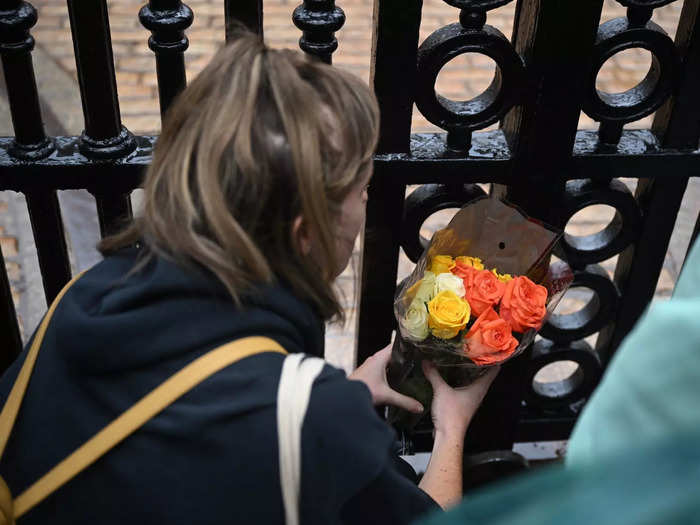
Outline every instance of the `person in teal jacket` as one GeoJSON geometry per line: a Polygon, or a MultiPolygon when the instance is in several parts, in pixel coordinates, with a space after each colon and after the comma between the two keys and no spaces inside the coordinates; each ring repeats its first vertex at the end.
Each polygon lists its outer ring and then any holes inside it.
{"type": "Polygon", "coordinates": [[[425,525],[477,524],[481,525],[614,524],[677,524],[700,523],[700,365],[700,243],[696,243],[686,263],[671,300],[654,303],[624,341],[612,361],[600,385],[586,406],[572,434],[564,464],[494,486],[468,496],[462,504],[449,513],[421,522],[425,525]]]}

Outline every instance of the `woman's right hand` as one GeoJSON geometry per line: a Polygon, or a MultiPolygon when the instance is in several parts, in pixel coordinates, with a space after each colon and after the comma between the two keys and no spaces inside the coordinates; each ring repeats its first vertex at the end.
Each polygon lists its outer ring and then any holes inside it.
{"type": "Polygon", "coordinates": [[[433,389],[433,398],[431,408],[433,423],[436,433],[442,433],[452,436],[463,436],[474,414],[480,405],[492,382],[500,370],[499,366],[494,366],[468,386],[459,388],[452,388],[445,382],[433,364],[428,361],[422,361],[424,374],[431,384],[433,389]]]}

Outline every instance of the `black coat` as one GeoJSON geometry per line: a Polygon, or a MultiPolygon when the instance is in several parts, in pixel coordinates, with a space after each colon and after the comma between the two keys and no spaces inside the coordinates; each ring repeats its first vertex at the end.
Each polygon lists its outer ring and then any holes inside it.
{"type": "MultiPolygon", "coordinates": [[[[15,496],[161,382],[210,349],[245,336],[262,335],[274,339],[289,351],[323,355],[323,324],[313,310],[281,286],[271,286],[248,298],[244,309],[237,309],[219,281],[206,273],[188,270],[158,258],[139,272],[128,274],[135,262],[136,250],[127,250],[102,262],[84,275],[63,298],[49,326],[17,421],[0,466],[0,472],[15,496]]],[[[279,479],[275,399],[283,356],[273,352],[247,358],[222,370],[187,393],[86,470],[20,519],[20,524],[43,523],[154,523],[240,523],[273,524],[284,522],[279,479]]],[[[405,523],[436,504],[398,471],[392,457],[393,431],[375,414],[368,389],[360,382],[347,380],[344,373],[328,364],[315,382],[302,432],[302,460],[301,523],[405,523]]],[[[4,403],[27,351],[0,380],[0,399],[4,403]]]]}

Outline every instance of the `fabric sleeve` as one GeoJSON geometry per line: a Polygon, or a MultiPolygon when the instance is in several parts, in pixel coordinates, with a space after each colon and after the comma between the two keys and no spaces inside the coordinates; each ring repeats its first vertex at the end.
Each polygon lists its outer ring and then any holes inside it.
{"type": "Polygon", "coordinates": [[[372,481],[344,505],[341,514],[342,523],[349,525],[397,525],[410,523],[430,513],[440,509],[437,503],[426,493],[419,488],[409,479],[397,470],[394,463],[390,462],[377,478],[372,481]]]}
{"type": "Polygon", "coordinates": [[[602,457],[618,453],[630,446],[630,439],[637,443],[659,439],[687,429],[700,427],[700,329],[697,322],[700,317],[700,299],[675,299],[654,304],[622,344],[611,363],[601,383],[585,408],[571,436],[566,457],[566,465],[585,464],[597,461],[602,457]]]}
{"type": "Polygon", "coordinates": [[[378,416],[372,404],[370,392],[363,383],[346,379],[344,372],[327,365],[314,384],[302,433],[302,483],[300,503],[301,522],[306,524],[319,523],[335,523],[347,508],[353,507],[362,519],[361,523],[371,523],[380,506],[384,514],[382,523],[408,523],[418,516],[413,513],[430,505],[430,498],[401,474],[392,460],[393,449],[396,438],[394,431],[378,416]]]}

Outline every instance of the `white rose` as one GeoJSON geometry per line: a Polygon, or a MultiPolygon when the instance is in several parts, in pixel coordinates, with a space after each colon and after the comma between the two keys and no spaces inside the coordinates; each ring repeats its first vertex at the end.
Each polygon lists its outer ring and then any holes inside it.
{"type": "Polygon", "coordinates": [[[446,291],[450,291],[454,293],[460,298],[464,298],[466,292],[464,287],[463,280],[459,277],[451,273],[440,273],[435,279],[434,289],[433,293],[435,297],[441,292],[446,291]]]}
{"type": "Polygon", "coordinates": [[[410,306],[406,314],[402,320],[402,326],[409,337],[415,340],[421,341],[427,338],[429,334],[428,319],[428,313],[425,304],[419,301],[414,301],[410,306]]]}
{"type": "Polygon", "coordinates": [[[433,272],[426,271],[420,283],[413,300],[412,305],[416,303],[425,304],[434,298],[434,288],[436,276],[433,272]]]}

